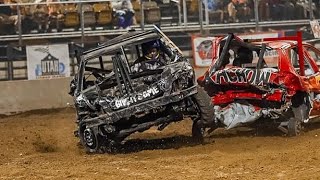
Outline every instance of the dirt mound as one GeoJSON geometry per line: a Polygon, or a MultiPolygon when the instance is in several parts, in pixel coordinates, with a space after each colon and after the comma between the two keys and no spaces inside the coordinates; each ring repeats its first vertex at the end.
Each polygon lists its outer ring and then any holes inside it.
{"type": "Polygon", "coordinates": [[[143,133],[136,133],[122,145],[118,154],[103,154],[87,155],[82,148],[78,146],[78,139],[73,136],[75,114],[73,108],[47,111],[23,113],[18,115],[2,117],[0,121],[0,179],[64,179],[68,178],[75,179],[197,179],[290,179],[298,177],[302,179],[317,179],[320,175],[320,153],[319,149],[320,135],[320,123],[313,123],[307,126],[306,131],[301,136],[289,138],[276,133],[257,133],[251,129],[241,128],[230,131],[220,129],[207,137],[204,144],[197,144],[191,140],[191,121],[186,121],[172,124],[161,132],[153,128],[143,133]]]}

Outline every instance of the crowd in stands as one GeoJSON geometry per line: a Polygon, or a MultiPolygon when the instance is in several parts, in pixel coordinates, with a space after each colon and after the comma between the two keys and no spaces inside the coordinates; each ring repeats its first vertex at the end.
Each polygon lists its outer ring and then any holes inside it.
{"type": "MultiPolygon", "coordinates": [[[[309,0],[259,0],[258,9],[260,19],[258,20],[265,21],[292,20],[293,19],[306,19],[310,17],[310,11],[309,0]]],[[[208,6],[210,18],[213,22],[220,23],[224,23],[245,22],[254,21],[254,0],[208,0],[208,6]]],[[[312,11],[316,18],[318,18],[320,14],[317,10],[319,8],[320,0],[312,0],[312,11]]]]}
{"type": "MultiPolygon", "coordinates": [[[[44,2],[39,4],[33,5],[20,6],[22,32],[27,33],[36,30],[39,32],[50,32],[54,29],[59,32],[66,28],[72,28],[77,29],[81,28],[81,24],[80,15],[83,10],[84,25],[93,29],[97,27],[125,29],[135,24],[140,23],[141,16],[140,7],[140,0],[114,0],[110,1],[80,4],[75,1],[67,1],[73,3],[51,3],[54,2],[64,2],[67,0],[0,0],[0,4],[11,4],[7,6],[0,6],[0,34],[8,34],[18,31],[18,19],[17,6],[11,5],[15,3],[38,2],[44,2]]],[[[258,10],[260,21],[290,20],[293,19],[307,19],[310,15],[310,11],[312,11],[316,18],[320,16],[318,9],[320,0],[312,0],[312,10],[310,8],[308,0],[259,0],[258,10]]],[[[202,7],[208,7],[209,23],[228,23],[249,22],[255,20],[254,11],[254,0],[203,0],[202,7]]],[[[143,2],[145,11],[145,23],[156,23],[160,21],[161,15],[161,10],[158,5],[166,0],[151,0],[143,2]]],[[[199,8],[198,0],[186,0],[187,4],[188,16],[199,16],[199,8]]],[[[200,18],[195,18],[196,22],[200,18]]],[[[180,2],[178,0],[173,2],[180,2]]]]}
{"type": "MultiPolygon", "coordinates": [[[[209,18],[211,22],[216,23],[225,23],[242,22],[246,22],[250,21],[253,17],[253,0],[207,0],[208,4],[209,18]]],[[[203,5],[205,7],[204,2],[203,5]]]]}
{"type": "MultiPolygon", "coordinates": [[[[20,16],[22,33],[27,33],[36,30],[39,32],[51,32],[53,28],[60,32],[65,28],[73,28],[77,30],[81,27],[81,14],[83,11],[84,25],[86,27],[90,27],[94,30],[97,26],[106,27],[124,29],[129,27],[132,25],[137,23],[135,19],[135,13],[133,3],[140,3],[140,0],[126,0],[112,1],[98,2],[78,3],[74,1],[71,3],[55,3],[61,1],[57,0],[47,0],[35,5],[26,5],[20,6],[20,16]]],[[[18,31],[18,15],[16,3],[22,3],[17,0],[0,0],[0,4],[11,4],[7,6],[0,6],[0,34],[10,34],[18,31]]],[[[135,7],[140,7],[140,5],[135,5],[135,7]]]]}
{"type": "Polygon", "coordinates": [[[314,15],[315,18],[319,18],[320,13],[316,10],[319,8],[319,0],[312,0],[312,8],[310,11],[309,0],[261,0],[259,9],[261,12],[260,14],[261,20],[285,20],[302,19],[306,19],[310,18],[310,12],[312,11],[314,15]]]}

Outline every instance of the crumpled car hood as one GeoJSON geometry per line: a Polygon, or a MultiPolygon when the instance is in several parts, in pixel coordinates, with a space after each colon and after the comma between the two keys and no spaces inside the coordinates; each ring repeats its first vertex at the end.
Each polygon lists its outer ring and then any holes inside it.
{"type": "Polygon", "coordinates": [[[299,78],[294,74],[290,72],[280,72],[274,68],[269,68],[255,69],[235,67],[227,67],[227,68],[215,71],[214,73],[210,75],[206,74],[207,77],[200,77],[198,80],[212,98],[213,104],[223,104],[232,102],[237,99],[253,99],[260,100],[264,99],[268,101],[283,102],[285,97],[292,97],[298,90],[302,88],[299,78]],[[211,80],[207,81],[208,77],[211,80]]]}

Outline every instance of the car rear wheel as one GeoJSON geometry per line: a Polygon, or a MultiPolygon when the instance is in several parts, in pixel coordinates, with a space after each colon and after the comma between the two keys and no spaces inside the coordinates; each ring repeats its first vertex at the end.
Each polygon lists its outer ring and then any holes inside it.
{"type": "Polygon", "coordinates": [[[203,142],[203,138],[205,131],[206,128],[211,127],[211,129],[214,124],[214,111],[213,106],[211,102],[211,99],[205,91],[200,87],[198,87],[198,93],[193,96],[194,106],[198,116],[195,118],[193,118],[192,135],[194,139],[200,142],[203,142]]]}

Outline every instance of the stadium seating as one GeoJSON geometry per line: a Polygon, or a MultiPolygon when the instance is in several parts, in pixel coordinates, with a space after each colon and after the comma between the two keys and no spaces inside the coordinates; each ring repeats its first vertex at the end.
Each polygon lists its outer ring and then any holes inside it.
{"type": "Polygon", "coordinates": [[[80,21],[78,12],[75,4],[66,4],[62,7],[64,8],[63,12],[64,16],[64,23],[63,23],[65,27],[72,27],[78,30],[80,26],[80,21]]]}
{"type": "Polygon", "coordinates": [[[151,24],[160,23],[161,18],[160,9],[156,2],[152,1],[145,1],[147,2],[143,2],[144,11],[145,17],[145,23],[147,23],[151,24]]]}
{"type": "Polygon", "coordinates": [[[107,2],[103,3],[95,3],[93,6],[93,10],[95,13],[96,18],[96,22],[97,26],[104,26],[104,27],[108,25],[112,24],[112,8],[110,2],[107,2]]]}
{"type": "Polygon", "coordinates": [[[96,25],[96,18],[95,13],[91,4],[83,4],[82,7],[83,14],[84,26],[87,27],[92,27],[90,28],[95,29],[96,25]]]}
{"type": "Polygon", "coordinates": [[[141,9],[139,0],[133,0],[131,1],[133,8],[133,9],[135,12],[135,17],[136,23],[140,23],[141,21],[141,9]]]}
{"type": "Polygon", "coordinates": [[[33,14],[32,18],[35,23],[37,24],[37,28],[38,32],[46,32],[46,31],[48,28],[49,17],[48,10],[46,5],[37,5],[35,9],[33,10],[33,14]]]}

